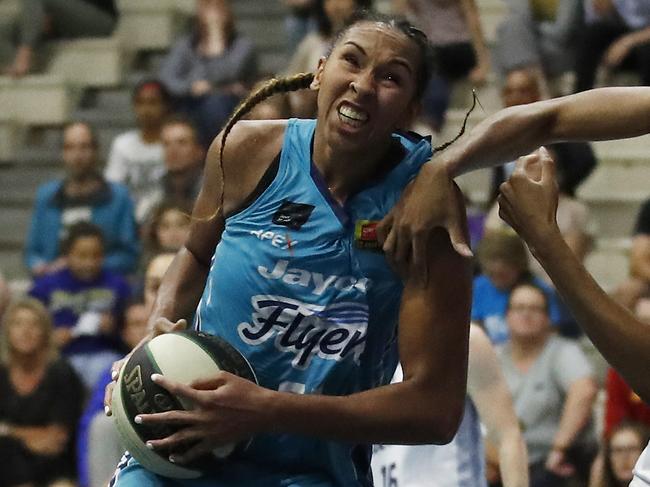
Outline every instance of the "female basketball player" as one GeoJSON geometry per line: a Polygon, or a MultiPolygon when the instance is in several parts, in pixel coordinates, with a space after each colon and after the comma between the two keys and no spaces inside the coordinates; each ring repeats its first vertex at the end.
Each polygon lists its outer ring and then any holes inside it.
{"type": "MultiPolygon", "coordinates": [[[[370,443],[443,443],[452,439],[462,414],[466,383],[471,274],[468,262],[454,251],[445,232],[434,233],[427,244],[435,249],[426,265],[433,278],[426,286],[411,278],[414,270],[405,266],[392,271],[378,247],[374,228],[397,200],[402,190],[432,153],[428,140],[396,132],[413,117],[430,72],[426,38],[405,22],[379,18],[355,21],[337,40],[329,57],[321,60],[316,73],[273,82],[243,105],[211,148],[207,161],[204,185],[196,204],[190,237],[164,278],[152,318],[176,322],[196,310],[196,327],[225,338],[248,358],[256,372],[260,387],[225,372],[189,387],[159,377],[157,381],[172,392],[191,399],[199,408],[137,417],[143,423],[169,422],[184,425],[178,433],[149,444],[157,450],[197,441],[188,452],[171,460],[185,463],[224,444],[252,437],[253,442],[240,457],[226,461],[216,473],[195,481],[195,485],[334,486],[370,485],[370,443]],[[318,90],[318,120],[234,122],[266,95],[308,87],[318,90]],[[403,383],[387,385],[397,363],[398,342],[404,373],[403,383]]],[[[164,484],[163,480],[130,459],[115,478],[118,486],[164,484]]],[[[451,197],[461,207],[459,193],[451,197]]]]}

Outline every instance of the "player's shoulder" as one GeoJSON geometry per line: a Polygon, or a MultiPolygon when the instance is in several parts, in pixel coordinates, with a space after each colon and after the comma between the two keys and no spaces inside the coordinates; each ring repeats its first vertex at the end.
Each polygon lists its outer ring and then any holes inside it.
{"type": "Polygon", "coordinates": [[[235,164],[240,161],[246,161],[247,165],[254,164],[255,160],[268,161],[274,157],[280,151],[288,120],[242,120],[237,122],[227,134],[225,138],[223,133],[219,135],[210,148],[210,152],[215,155],[221,152],[222,144],[224,162],[229,161],[235,164]]]}

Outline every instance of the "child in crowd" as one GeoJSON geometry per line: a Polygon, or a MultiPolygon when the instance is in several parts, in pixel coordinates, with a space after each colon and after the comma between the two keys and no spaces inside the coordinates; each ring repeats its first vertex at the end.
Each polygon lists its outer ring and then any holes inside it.
{"type": "Polygon", "coordinates": [[[44,303],[53,317],[55,328],[54,336],[57,345],[68,358],[87,388],[91,388],[101,372],[119,357],[118,330],[121,323],[125,303],[130,293],[129,286],[122,277],[104,268],[104,240],[101,229],[85,221],[71,226],[67,239],[62,243],[63,251],[67,259],[67,267],[43,276],[35,281],[30,294],[44,303]]]}
{"type": "Polygon", "coordinates": [[[150,220],[148,230],[149,250],[155,253],[166,252],[176,252],[183,246],[189,234],[190,222],[190,214],[191,210],[173,202],[164,202],[156,208],[150,220]]]}

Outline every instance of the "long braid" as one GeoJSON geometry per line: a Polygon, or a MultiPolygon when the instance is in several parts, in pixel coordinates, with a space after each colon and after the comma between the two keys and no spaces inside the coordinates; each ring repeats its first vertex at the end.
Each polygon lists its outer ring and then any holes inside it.
{"type": "Polygon", "coordinates": [[[220,207],[223,208],[223,204],[225,181],[223,166],[223,162],[224,150],[227,138],[234,125],[246,115],[255,105],[276,94],[290,92],[308,88],[311,84],[314,78],[314,73],[300,73],[289,77],[279,78],[273,78],[269,80],[252,93],[237,106],[224,127],[220,150],[219,159],[222,189],[220,207]]]}

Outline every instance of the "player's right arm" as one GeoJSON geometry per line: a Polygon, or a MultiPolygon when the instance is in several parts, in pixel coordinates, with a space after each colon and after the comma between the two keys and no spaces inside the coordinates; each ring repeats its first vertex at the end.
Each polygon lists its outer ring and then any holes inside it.
{"type": "Polygon", "coordinates": [[[487,438],[496,448],[498,452],[498,460],[502,483],[504,487],[529,487],[527,451],[515,411],[511,395],[502,372],[496,353],[488,338],[480,327],[471,324],[469,345],[468,392],[478,411],[481,421],[487,429],[487,438]]]}

